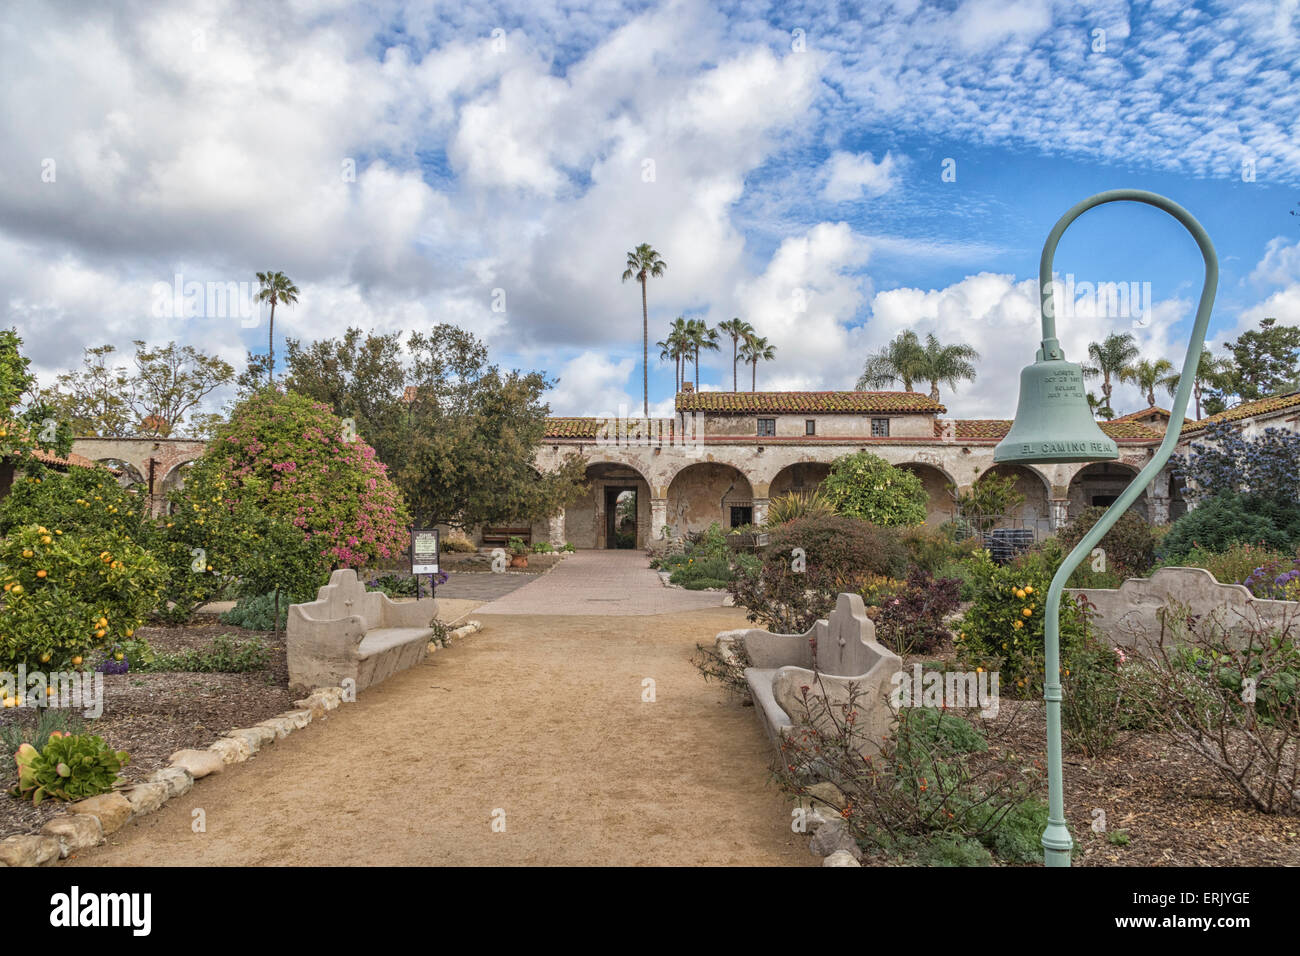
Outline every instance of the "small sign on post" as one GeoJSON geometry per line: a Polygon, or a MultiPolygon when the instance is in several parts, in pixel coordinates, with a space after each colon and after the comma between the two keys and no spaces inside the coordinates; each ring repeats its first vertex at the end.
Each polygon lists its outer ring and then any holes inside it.
{"type": "Polygon", "coordinates": [[[429,574],[437,574],[439,570],[439,554],[440,550],[439,531],[435,529],[412,529],[410,548],[411,570],[412,575],[429,574]]]}

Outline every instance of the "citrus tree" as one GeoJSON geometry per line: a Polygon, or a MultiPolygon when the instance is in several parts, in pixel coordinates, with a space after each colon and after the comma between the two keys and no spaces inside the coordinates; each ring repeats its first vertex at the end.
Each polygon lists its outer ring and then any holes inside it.
{"type": "Polygon", "coordinates": [[[921,478],[913,472],[893,466],[880,457],[865,451],[835,459],[821,488],[838,514],[860,518],[881,526],[914,525],[925,523],[927,514],[927,497],[921,478]]]}
{"type": "Polygon", "coordinates": [[[361,567],[405,552],[409,517],[402,496],[370,446],[357,437],[355,423],[338,418],[324,405],[299,394],[266,388],[248,397],[233,410],[229,422],[218,430],[203,459],[225,483],[227,495],[274,518],[283,518],[302,530],[330,564],[343,567],[361,567]]]}

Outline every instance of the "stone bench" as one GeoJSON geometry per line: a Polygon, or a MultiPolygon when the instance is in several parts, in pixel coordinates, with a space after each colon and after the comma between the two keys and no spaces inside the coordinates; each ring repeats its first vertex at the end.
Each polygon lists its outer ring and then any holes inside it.
{"type": "Polygon", "coordinates": [[[428,643],[433,635],[431,624],[436,615],[437,602],[433,598],[397,603],[380,591],[368,592],[353,569],[334,570],[328,584],[319,589],[316,601],[290,606],[288,616],[287,649],[290,689],[295,693],[308,693],[316,687],[339,686],[351,678],[357,692],[421,661],[426,656],[428,643]]]}
{"type": "Polygon", "coordinates": [[[775,634],[758,628],[720,634],[718,652],[726,658],[722,640],[740,641],[751,664],[744,672],[754,703],[774,746],[780,751],[783,736],[792,731],[803,714],[802,687],[809,687],[808,698],[814,715],[819,705],[810,702],[817,696],[832,704],[848,704],[850,687],[857,687],[855,733],[861,753],[878,752],[881,739],[890,733],[894,719],[891,698],[895,674],[903,669],[902,658],[875,640],[875,630],[859,594],[841,593],[829,619],[819,620],[803,635],[775,634]]]}

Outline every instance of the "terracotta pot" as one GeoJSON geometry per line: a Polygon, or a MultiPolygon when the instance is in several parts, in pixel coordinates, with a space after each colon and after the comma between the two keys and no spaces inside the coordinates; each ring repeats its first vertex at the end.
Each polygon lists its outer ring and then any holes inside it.
{"type": "Polygon", "coordinates": [[[510,558],[509,566],[516,568],[526,568],[528,565],[528,560],[526,555],[515,555],[510,558]]]}

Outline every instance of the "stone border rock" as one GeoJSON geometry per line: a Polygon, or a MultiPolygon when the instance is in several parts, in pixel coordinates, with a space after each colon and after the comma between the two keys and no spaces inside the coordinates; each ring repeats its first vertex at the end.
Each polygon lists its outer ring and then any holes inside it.
{"type": "Polygon", "coordinates": [[[198,779],[223,771],[227,765],[246,761],[263,747],[275,742],[341,705],[345,692],[341,687],[318,688],[296,703],[297,708],[249,727],[231,730],[204,749],[184,749],[171,754],[168,766],[156,771],[146,780],[70,804],[66,813],[47,821],[38,834],[14,835],[0,841],[0,866],[16,867],[50,865],[77,852],[102,844],[107,836],[122,828],[127,822],[158,810],[167,800],[187,793],[198,779]]]}
{"type": "Polygon", "coordinates": [[[809,843],[810,852],[823,858],[822,865],[828,867],[860,867],[863,854],[856,841],[849,832],[842,817],[834,811],[845,806],[846,797],[833,783],[822,782],[809,787],[806,796],[798,799],[795,806],[804,813],[804,822],[813,835],[809,843]]]}
{"type": "Polygon", "coordinates": [[[454,641],[464,638],[481,630],[483,626],[479,620],[469,620],[464,624],[448,631],[441,642],[436,639],[429,642],[428,647],[429,652],[432,653],[449,646],[454,641]]]}
{"type": "MultiPolygon", "coordinates": [[[[342,705],[345,693],[342,687],[319,688],[295,703],[296,708],[248,727],[230,730],[204,749],[182,749],[170,755],[169,766],[156,771],[146,780],[70,804],[66,813],[47,821],[38,833],[17,835],[0,840],[0,867],[27,867],[49,865],[82,850],[97,846],[128,822],[158,810],[168,800],[187,793],[199,778],[222,772],[226,766],[246,761],[264,747],[276,742],[342,705]]],[[[446,641],[459,640],[483,629],[480,621],[472,620],[448,632],[446,641]]],[[[434,641],[429,643],[430,653],[440,648],[434,641]]]]}

